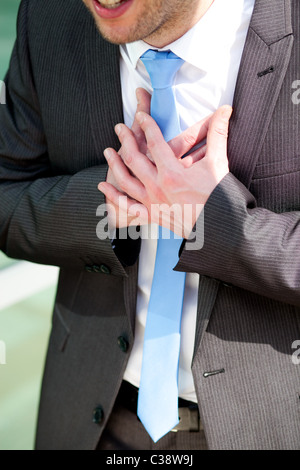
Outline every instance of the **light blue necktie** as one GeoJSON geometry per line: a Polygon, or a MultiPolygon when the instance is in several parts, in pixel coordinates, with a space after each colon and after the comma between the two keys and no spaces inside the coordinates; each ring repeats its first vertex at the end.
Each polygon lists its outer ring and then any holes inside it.
{"type": "MultiPolygon", "coordinates": [[[[185,279],[185,273],[173,271],[174,266],[178,263],[178,254],[182,240],[167,229],[159,227],[159,234],[155,266],[147,317],[145,332],[142,368],[138,402],[138,415],[154,443],[178,424],[178,369],[180,346],[180,331],[185,279]]],[[[147,70],[151,80],[153,91],[151,102],[151,114],[159,126],[166,142],[180,133],[179,121],[172,87],[174,76],[184,61],[171,52],[148,50],[141,58],[147,70]]]]}

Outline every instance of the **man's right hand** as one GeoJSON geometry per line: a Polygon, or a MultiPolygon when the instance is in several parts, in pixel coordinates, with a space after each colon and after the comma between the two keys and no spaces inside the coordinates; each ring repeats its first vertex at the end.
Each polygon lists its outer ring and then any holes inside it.
{"type": "MultiPolygon", "coordinates": [[[[124,209],[110,201],[107,201],[108,219],[109,226],[111,230],[118,228],[127,227],[130,225],[140,225],[139,219],[135,216],[129,216],[125,196],[124,201],[124,209]]],[[[139,88],[136,90],[137,104],[136,114],[137,114],[140,110],[150,114],[150,108],[151,96],[144,88],[139,88]]],[[[134,135],[141,152],[147,154],[147,146],[144,133],[136,119],[136,115],[135,114],[135,118],[131,129],[134,135]]],[[[109,183],[126,196],[126,194],[123,190],[121,185],[118,184],[111,168],[109,166],[106,182],[109,183]]],[[[122,147],[121,147],[118,152],[121,156],[122,147]]]]}

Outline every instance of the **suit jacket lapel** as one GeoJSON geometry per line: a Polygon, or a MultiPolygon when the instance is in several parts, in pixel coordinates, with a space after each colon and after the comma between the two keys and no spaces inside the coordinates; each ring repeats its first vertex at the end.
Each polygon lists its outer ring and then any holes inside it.
{"type": "MultiPolygon", "coordinates": [[[[230,170],[245,186],[249,187],[259,153],[265,137],[288,65],[293,41],[291,21],[291,9],[290,0],[257,0],[255,5],[243,54],[235,92],[233,107],[234,111],[230,123],[228,146],[228,153],[230,170]]],[[[200,279],[196,334],[195,341],[194,357],[198,350],[209,320],[218,291],[219,283],[213,279],[200,279]]]]}
{"type": "MultiPolygon", "coordinates": [[[[85,42],[86,46],[86,79],[89,113],[92,133],[96,150],[99,154],[99,162],[104,163],[103,150],[107,147],[114,147],[117,151],[120,146],[119,141],[114,131],[114,126],[119,122],[123,122],[123,112],[122,97],[120,79],[119,54],[119,47],[111,44],[103,39],[95,26],[90,14],[87,19],[91,24],[87,25],[85,42]]],[[[126,269],[128,277],[123,279],[124,285],[124,301],[132,332],[134,332],[135,320],[135,309],[137,290],[137,265],[126,269]]]]}
{"type": "Polygon", "coordinates": [[[86,78],[88,102],[91,130],[96,148],[99,153],[99,159],[103,158],[103,150],[109,146],[117,149],[121,147],[114,131],[114,126],[119,122],[123,122],[123,112],[120,80],[119,59],[119,47],[111,44],[104,40],[98,31],[90,14],[86,21],[91,23],[87,25],[86,30],[85,46],[86,50],[86,78]]]}
{"type": "Polygon", "coordinates": [[[233,107],[233,115],[231,120],[228,145],[228,154],[231,172],[247,187],[249,187],[258,156],[271,119],[272,115],[280,90],[289,62],[293,42],[290,0],[257,0],[254,9],[243,54],[235,92],[233,107]]]}

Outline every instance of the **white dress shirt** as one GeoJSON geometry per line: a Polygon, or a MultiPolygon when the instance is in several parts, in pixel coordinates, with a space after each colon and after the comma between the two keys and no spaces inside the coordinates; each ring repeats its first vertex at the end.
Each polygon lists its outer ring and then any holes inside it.
{"type": "MultiPolygon", "coordinates": [[[[183,36],[161,50],[170,50],[185,61],[175,77],[174,86],[175,99],[180,118],[181,129],[184,130],[211,113],[224,104],[232,105],[235,87],[242,54],[255,0],[214,0],[213,4],[199,22],[183,36]]],[[[136,336],[132,352],[123,378],[139,388],[142,361],[143,339],[155,262],[157,240],[143,239],[139,262],[136,328],[136,336]]],[[[180,362],[179,360],[179,396],[187,400],[197,402],[191,370],[195,333],[199,274],[187,272],[182,317],[180,362]]],[[[120,46],[120,68],[125,125],[131,127],[137,107],[135,89],[141,86],[152,93],[150,78],[139,57],[152,46],[148,46],[143,40],[120,46]]]]}

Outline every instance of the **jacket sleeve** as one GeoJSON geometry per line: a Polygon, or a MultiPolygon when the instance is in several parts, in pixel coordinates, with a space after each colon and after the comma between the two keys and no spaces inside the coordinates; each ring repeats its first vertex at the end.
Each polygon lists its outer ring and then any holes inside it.
{"type": "Polygon", "coordinates": [[[300,212],[296,211],[278,214],[257,206],[255,198],[230,172],[213,191],[204,208],[204,241],[202,249],[194,250],[186,243],[176,269],[181,271],[194,272],[222,281],[228,285],[235,286],[280,301],[295,305],[300,307],[300,212]]]}
{"type": "Polygon", "coordinates": [[[0,105],[0,247],[9,257],[28,260],[33,262],[71,268],[79,268],[106,265],[113,274],[125,276],[125,272],[114,252],[109,238],[99,239],[96,233],[97,225],[105,222],[106,213],[102,211],[97,217],[97,208],[105,203],[104,196],[97,188],[99,182],[106,180],[107,166],[103,165],[85,169],[73,175],[57,175],[53,174],[47,152],[47,144],[32,76],[27,38],[27,19],[28,1],[22,0],[18,18],[18,37],[13,51],[8,73],[5,79],[6,91],[6,104],[0,105]]]}

